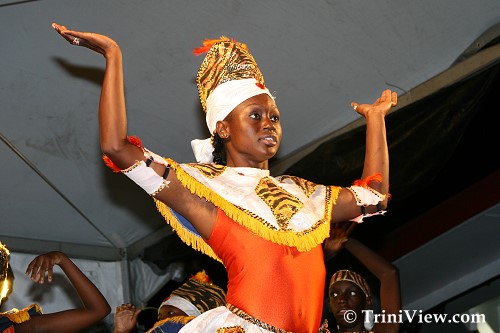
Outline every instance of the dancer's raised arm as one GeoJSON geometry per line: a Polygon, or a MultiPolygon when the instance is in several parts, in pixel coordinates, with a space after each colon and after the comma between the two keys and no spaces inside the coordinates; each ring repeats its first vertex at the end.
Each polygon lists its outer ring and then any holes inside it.
{"type": "Polygon", "coordinates": [[[105,56],[106,65],[99,107],[99,121],[101,150],[120,171],[130,168],[125,174],[150,194],[170,207],[188,219],[195,227],[202,236],[206,237],[210,234],[216,211],[213,205],[194,195],[181,185],[177,179],[175,171],[170,172],[164,159],[155,154],[154,163],[147,162],[147,158],[153,158],[150,152],[145,153],[143,149],[128,140],[126,110],[121,49],[114,40],[102,34],[72,30],[53,22],[52,27],[64,38],[73,45],[85,47],[105,56]],[[168,191],[163,189],[168,187],[168,191]]]}
{"type": "Polygon", "coordinates": [[[397,105],[397,93],[390,90],[384,90],[379,98],[372,104],[361,104],[354,102],[352,104],[354,110],[365,118],[366,122],[366,144],[364,164],[361,180],[357,185],[348,189],[342,189],[332,214],[332,223],[336,222],[353,219],[362,214],[370,214],[385,209],[387,205],[389,190],[389,155],[386,135],[385,116],[393,106],[397,105]],[[362,198],[366,196],[370,196],[370,188],[378,192],[377,196],[373,196],[367,199],[362,198]],[[368,188],[368,192],[363,193],[363,187],[368,188]],[[377,204],[378,198],[381,201],[377,204]]]}
{"type": "Polygon", "coordinates": [[[380,97],[375,103],[370,105],[353,103],[354,109],[366,119],[366,147],[363,174],[361,178],[366,178],[376,174],[380,174],[382,179],[381,182],[375,182],[369,185],[384,195],[388,193],[389,185],[389,158],[385,124],[385,116],[393,106],[397,106],[397,94],[388,90],[384,90],[380,97]]]}
{"type": "Polygon", "coordinates": [[[85,47],[103,55],[106,61],[106,66],[99,107],[100,142],[102,151],[120,168],[124,169],[134,164],[136,160],[140,160],[144,159],[142,151],[137,147],[129,143],[127,139],[127,126],[126,109],[124,93],[122,58],[122,54],[119,46],[115,41],[108,37],[100,34],[70,30],[59,24],[53,23],[52,27],[71,44],[85,47]]]}

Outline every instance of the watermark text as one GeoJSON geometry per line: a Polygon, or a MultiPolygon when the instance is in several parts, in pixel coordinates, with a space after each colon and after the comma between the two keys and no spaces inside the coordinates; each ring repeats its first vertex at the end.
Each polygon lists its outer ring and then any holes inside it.
{"type": "MultiPolygon", "coordinates": [[[[364,322],[381,323],[387,324],[396,323],[402,323],[406,321],[410,323],[416,322],[419,323],[460,323],[464,324],[471,323],[478,324],[487,322],[486,321],[485,315],[477,313],[473,314],[464,313],[460,314],[448,314],[438,313],[440,314],[425,313],[421,310],[399,310],[399,313],[395,314],[391,313],[386,313],[384,309],[381,313],[376,313],[372,310],[362,310],[364,322]]],[[[352,315],[351,313],[350,319],[352,319],[352,315]]],[[[349,321],[353,323],[353,320],[349,321]]]]}

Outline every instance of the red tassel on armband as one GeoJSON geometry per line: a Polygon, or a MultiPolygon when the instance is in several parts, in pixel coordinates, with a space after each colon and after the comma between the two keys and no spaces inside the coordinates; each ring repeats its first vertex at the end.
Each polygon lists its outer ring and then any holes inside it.
{"type": "Polygon", "coordinates": [[[365,178],[357,180],[353,182],[353,185],[364,187],[368,187],[368,184],[373,181],[380,182],[382,182],[382,175],[379,173],[375,173],[377,174],[374,174],[365,178]]]}
{"type": "MultiPolygon", "coordinates": [[[[104,154],[102,158],[106,166],[108,166],[112,171],[116,173],[121,171],[121,170],[109,157],[104,154]]],[[[136,136],[127,136],[127,140],[132,144],[140,148],[140,149],[144,149],[140,138],[136,136]]]]}
{"type": "MultiPolygon", "coordinates": [[[[373,181],[380,182],[382,182],[383,179],[381,174],[379,173],[377,173],[370,176],[353,182],[353,185],[358,186],[365,187],[365,188],[369,187],[368,184],[373,181]]],[[[391,194],[387,192],[386,197],[389,201],[391,198],[391,194]]]]}
{"type": "Polygon", "coordinates": [[[143,147],[142,142],[140,138],[136,136],[127,136],[127,139],[129,142],[130,143],[142,149],[143,149],[143,147]]]}

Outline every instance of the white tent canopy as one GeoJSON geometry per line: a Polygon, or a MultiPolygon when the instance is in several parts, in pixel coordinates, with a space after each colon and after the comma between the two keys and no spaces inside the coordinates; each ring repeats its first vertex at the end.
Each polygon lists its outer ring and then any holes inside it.
{"type": "MultiPolygon", "coordinates": [[[[392,1],[384,0],[362,1],[246,1],[159,1],[76,0],[58,1],[0,1],[2,68],[0,72],[0,158],[0,211],[1,217],[0,240],[12,250],[15,269],[24,272],[26,260],[38,253],[59,249],[93,267],[88,269],[107,293],[106,283],[111,283],[108,299],[113,307],[125,301],[144,302],[178,272],[174,269],[158,276],[138,257],[143,249],[173,233],[157,212],[150,197],[120,175],[115,175],[103,165],[99,148],[97,113],[104,61],[102,56],[68,44],[49,26],[53,21],[75,29],[103,33],[115,39],[122,48],[130,134],[139,136],[148,149],[181,162],[195,161],[189,146],[191,139],[208,137],[194,80],[201,59],[190,52],[205,39],[226,35],[246,43],[264,74],[267,86],[276,94],[284,131],[283,144],[275,161],[276,171],[285,170],[322,140],[356,127],[360,119],[350,106],[351,101],[373,102],[384,89],[390,88],[401,94],[399,109],[413,102],[412,90],[432,94],[424,85],[441,75],[485,32],[500,22],[500,2],[496,0],[462,1],[392,1]]],[[[15,307],[25,306],[27,298],[19,297],[8,301],[15,307]]],[[[488,60],[495,63],[498,53],[488,60]]],[[[480,61],[474,66],[486,65],[480,61]]]]}

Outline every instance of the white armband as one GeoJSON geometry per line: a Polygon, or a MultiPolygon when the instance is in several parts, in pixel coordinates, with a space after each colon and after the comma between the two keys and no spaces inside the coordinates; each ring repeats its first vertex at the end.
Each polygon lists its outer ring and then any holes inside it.
{"type": "Polygon", "coordinates": [[[149,158],[153,158],[153,161],[156,163],[161,164],[167,167],[169,167],[168,163],[166,162],[164,158],[145,148],[143,148],[144,154],[145,157],[149,159],[149,158]]]}
{"type": "MultiPolygon", "coordinates": [[[[138,161],[133,165],[127,169],[120,171],[132,180],[143,189],[150,195],[153,196],[160,192],[163,189],[168,186],[170,182],[158,175],[152,168],[148,167],[144,161],[138,161]]],[[[167,168],[169,168],[168,164],[165,164],[167,168]]]]}
{"type": "Polygon", "coordinates": [[[363,223],[363,218],[372,216],[377,215],[383,215],[386,211],[381,209],[379,203],[384,200],[385,200],[386,196],[371,188],[354,185],[347,188],[352,193],[356,200],[357,205],[361,206],[361,210],[362,214],[355,218],[350,220],[359,223],[363,223]],[[374,213],[366,213],[365,208],[370,205],[374,205],[378,207],[378,211],[374,213]]]}

